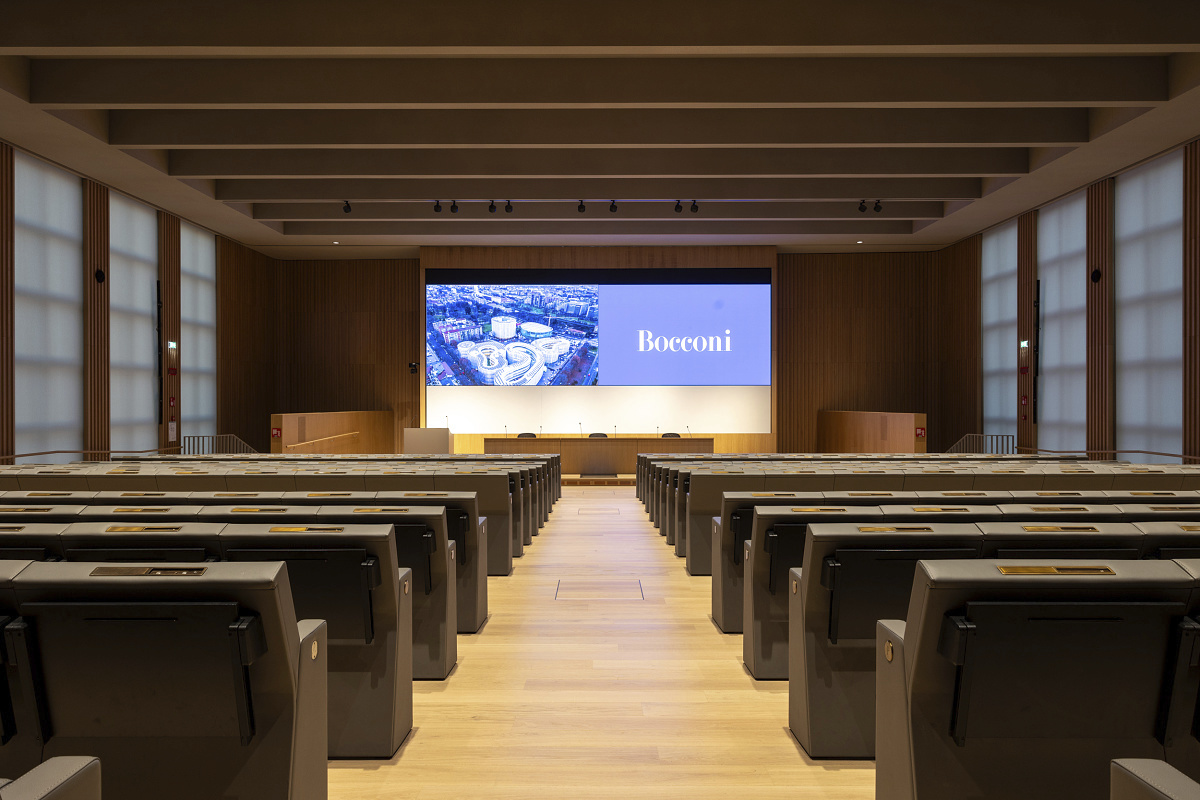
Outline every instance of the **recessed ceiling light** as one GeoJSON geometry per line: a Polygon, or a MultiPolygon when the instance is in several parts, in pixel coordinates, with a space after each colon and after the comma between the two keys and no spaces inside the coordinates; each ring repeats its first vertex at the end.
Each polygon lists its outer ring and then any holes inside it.
{"type": "Polygon", "coordinates": [[[340,242],[338,241],[334,241],[333,244],[336,245],[340,244],[340,242]]]}
{"type": "Polygon", "coordinates": [[[863,244],[863,241],[859,240],[861,241],[857,241],[857,244],[863,244]]]}

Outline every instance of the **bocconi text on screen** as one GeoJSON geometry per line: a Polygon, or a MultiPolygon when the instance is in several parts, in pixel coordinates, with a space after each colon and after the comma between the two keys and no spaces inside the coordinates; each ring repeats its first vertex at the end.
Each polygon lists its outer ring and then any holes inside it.
{"type": "Polygon", "coordinates": [[[645,352],[651,351],[664,352],[669,351],[676,352],[680,351],[687,352],[724,352],[731,351],[731,331],[726,328],[723,342],[721,336],[694,336],[676,337],[654,336],[650,330],[638,329],[638,352],[645,352]]]}

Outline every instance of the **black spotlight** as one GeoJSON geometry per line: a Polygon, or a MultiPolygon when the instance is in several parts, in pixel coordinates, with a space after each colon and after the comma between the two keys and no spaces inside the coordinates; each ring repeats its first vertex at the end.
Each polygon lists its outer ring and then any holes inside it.
{"type": "Polygon", "coordinates": [[[865,200],[862,200],[858,206],[858,211],[865,213],[867,209],[867,206],[865,200]]]}
{"type": "Polygon", "coordinates": [[[435,201],[433,208],[434,213],[440,213],[442,210],[442,206],[439,201],[435,201]]]}
{"type": "Polygon", "coordinates": [[[617,213],[618,208],[616,203],[614,199],[610,204],[609,209],[611,213],[617,213]]]}
{"type": "Polygon", "coordinates": [[[882,211],[882,205],[880,200],[877,200],[873,207],[874,212],[879,213],[882,211]]]}
{"type": "Polygon", "coordinates": [[[418,362],[409,362],[408,367],[411,374],[416,374],[418,371],[418,362]]]}
{"type": "Polygon", "coordinates": [[[677,213],[681,213],[683,209],[682,202],[677,200],[677,202],[674,207],[674,211],[677,213]]]}
{"type": "Polygon", "coordinates": [[[344,204],[342,209],[344,213],[349,214],[352,210],[351,205],[347,199],[344,204]]]}
{"type": "Polygon", "coordinates": [[[585,203],[582,199],[578,204],[577,209],[579,213],[585,213],[586,209],[585,203]]]}
{"type": "Polygon", "coordinates": [[[697,213],[699,211],[699,207],[697,201],[693,200],[689,210],[693,213],[697,213]]]}
{"type": "Polygon", "coordinates": [[[497,207],[494,201],[490,201],[488,208],[489,213],[496,213],[497,207]]]}
{"type": "Polygon", "coordinates": [[[459,208],[456,201],[452,201],[450,208],[451,213],[457,213],[459,210],[459,208]]]}
{"type": "Polygon", "coordinates": [[[513,206],[511,201],[507,201],[504,209],[506,213],[513,213],[513,206]]]}

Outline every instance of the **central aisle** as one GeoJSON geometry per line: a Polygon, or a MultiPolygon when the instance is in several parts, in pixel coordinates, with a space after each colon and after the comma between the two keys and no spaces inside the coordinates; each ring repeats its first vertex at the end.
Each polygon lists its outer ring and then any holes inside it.
{"type": "Polygon", "coordinates": [[[386,762],[330,761],[330,799],[417,798],[808,798],[866,800],[875,797],[872,762],[811,762],[787,732],[787,683],[753,681],[741,665],[741,635],[722,635],[710,621],[710,577],[690,577],[646,517],[632,487],[566,487],[549,521],[508,578],[488,578],[490,619],[479,634],[459,636],[459,664],[448,681],[415,683],[414,730],[396,758],[386,762]]]}

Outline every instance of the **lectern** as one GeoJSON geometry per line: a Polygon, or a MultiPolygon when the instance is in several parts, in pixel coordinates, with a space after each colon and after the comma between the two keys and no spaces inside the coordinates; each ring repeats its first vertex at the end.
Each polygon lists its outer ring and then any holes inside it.
{"type": "Polygon", "coordinates": [[[453,437],[449,428],[405,428],[403,432],[403,453],[408,454],[451,454],[453,450],[453,437]]]}

